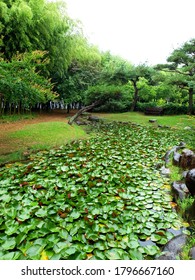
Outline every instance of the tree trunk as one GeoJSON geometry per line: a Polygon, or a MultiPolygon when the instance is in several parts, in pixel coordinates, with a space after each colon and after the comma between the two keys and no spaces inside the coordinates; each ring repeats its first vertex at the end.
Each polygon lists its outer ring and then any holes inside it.
{"type": "Polygon", "coordinates": [[[189,101],[188,114],[191,115],[193,111],[193,88],[189,88],[189,101]]]}
{"type": "Polygon", "coordinates": [[[133,102],[131,106],[131,111],[135,111],[135,108],[137,104],[138,99],[139,89],[137,87],[137,81],[134,81],[132,80],[133,85],[134,89],[134,93],[133,102]]]}
{"type": "Polygon", "coordinates": [[[70,104],[67,104],[67,114],[71,113],[70,112],[70,104]]]}
{"type": "Polygon", "coordinates": [[[76,120],[82,113],[90,110],[96,106],[101,104],[101,101],[99,100],[97,101],[96,101],[90,105],[85,107],[81,109],[72,117],[70,119],[68,123],[70,125],[72,125],[76,120]]]}

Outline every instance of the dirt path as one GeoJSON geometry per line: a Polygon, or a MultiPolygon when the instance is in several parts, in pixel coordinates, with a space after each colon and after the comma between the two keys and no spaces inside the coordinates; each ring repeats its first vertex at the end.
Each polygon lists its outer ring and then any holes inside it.
{"type": "Polygon", "coordinates": [[[73,111],[69,114],[66,113],[62,111],[56,111],[49,114],[40,114],[35,117],[36,118],[30,119],[25,119],[13,122],[7,123],[0,123],[0,154],[4,154],[12,152],[11,146],[13,146],[10,144],[13,144],[13,140],[9,138],[8,133],[16,131],[21,130],[27,126],[33,124],[41,123],[46,122],[52,122],[59,121],[68,122],[68,117],[72,116],[75,112],[73,111]]]}

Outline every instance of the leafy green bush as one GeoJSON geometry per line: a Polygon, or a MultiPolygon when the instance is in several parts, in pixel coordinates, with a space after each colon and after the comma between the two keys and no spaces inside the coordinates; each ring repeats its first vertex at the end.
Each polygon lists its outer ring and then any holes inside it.
{"type": "Polygon", "coordinates": [[[188,110],[188,107],[185,105],[183,105],[175,103],[167,103],[169,104],[165,104],[163,107],[164,110],[163,111],[165,115],[170,115],[183,114],[187,114],[188,110]]]}
{"type": "Polygon", "coordinates": [[[121,86],[102,84],[103,85],[90,86],[86,93],[86,104],[90,104],[94,102],[99,100],[100,102],[100,106],[94,109],[94,111],[113,112],[122,112],[127,111],[130,107],[131,102],[131,98],[129,96],[129,90],[128,86],[125,85],[121,86]]]}
{"type": "MultiPolygon", "coordinates": [[[[188,112],[188,107],[189,106],[176,103],[168,103],[161,106],[159,106],[163,108],[163,114],[166,115],[172,115],[187,114],[188,112]]],[[[138,102],[136,107],[136,111],[143,112],[145,112],[146,108],[149,107],[156,107],[159,105],[155,102],[151,102],[145,103],[138,102]]],[[[193,112],[195,115],[195,105],[193,108],[193,112]]]]}
{"type": "Polygon", "coordinates": [[[143,112],[145,112],[146,108],[149,107],[156,107],[157,106],[156,102],[146,102],[148,103],[137,102],[136,109],[136,111],[143,112]]]}
{"type": "Polygon", "coordinates": [[[123,112],[128,111],[128,110],[130,107],[131,103],[125,100],[118,101],[114,100],[112,100],[105,103],[105,104],[99,107],[94,109],[94,111],[99,112],[123,112]]]}

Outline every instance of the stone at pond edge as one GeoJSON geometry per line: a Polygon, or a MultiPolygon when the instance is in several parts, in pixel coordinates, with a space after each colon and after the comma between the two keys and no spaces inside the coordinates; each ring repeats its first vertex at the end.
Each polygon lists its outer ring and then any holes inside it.
{"type": "Polygon", "coordinates": [[[100,120],[100,118],[96,116],[91,115],[91,116],[88,117],[88,120],[94,122],[92,121],[96,122],[99,122],[100,120]]]}
{"type": "Polygon", "coordinates": [[[189,191],[184,182],[180,181],[174,181],[172,184],[172,188],[174,193],[176,197],[176,200],[179,196],[180,200],[183,200],[189,193],[189,191]]]}
{"type": "Polygon", "coordinates": [[[192,169],[188,171],[185,179],[185,184],[186,182],[187,188],[188,188],[190,193],[192,194],[190,195],[195,195],[195,168],[192,169]]]}
{"type": "Polygon", "coordinates": [[[156,259],[158,260],[176,260],[176,255],[174,253],[167,251],[165,252],[160,256],[156,259]]]}
{"type": "Polygon", "coordinates": [[[154,123],[158,121],[155,119],[150,119],[149,121],[150,123],[154,123]]]}
{"type": "Polygon", "coordinates": [[[195,156],[194,152],[188,149],[184,149],[181,154],[179,162],[179,166],[185,169],[190,169],[195,168],[195,156]]]}
{"type": "Polygon", "coordinates": [[[164,252],[168,251],[169,252],[175,254],[173,255],[177,255],[182,252],[182,249],[185,244],[186,244],[187,240],[187,235],[183,234],[176,236],[173,238],[164,246],[163,251],[164,252]]]}
{"type": "Polygon", "coordinates": [[[175,151],[173,157],[173,164],[177,166],[179,166],[179,162],[181,155],[181,154],[175,151]]]}
{"type": "Polygon", "coordinates": [[[195,200],[194,200],[191,206],[186,209],[185,212],[185,216],[188,222],[191,223],[193,221],[195,221],[195,200]]]}
{"type": "Polygon", "coordinates": [[[189,171],[185,171],[182,173],[182,177],[185,178],[186,178],[186,176],[188,172],[189,171]]]}
{"type": "Polygon", "coordinates": [[[195,260],[195,247],[192,247],[189,253],[189,257],[193,260],[195,260]]]}
{"type": "Polygon", "coordinates": [[[171,173],[169,168],[166,168],[164,165],[160,170],[162,176],[169,178],[171,173]]]}

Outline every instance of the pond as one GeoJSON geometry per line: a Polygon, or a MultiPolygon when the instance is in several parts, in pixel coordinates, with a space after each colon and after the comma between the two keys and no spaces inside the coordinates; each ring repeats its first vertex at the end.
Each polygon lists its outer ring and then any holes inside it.
{"type": "Polygon", "coordinates": [[[1,209],[0,218],[0,259],[25,259],[29,260],[46,259],[95,259],[99,260],[114,259],[154,259],[160,255],[162,246],[168,242],[174,235],[174,231],[180,231],[183,226],[183,221],[173,209],[172,198],[168,179],[162,178],[155,166],[163,163],[163,157],[168,149],[178,143],[171,130],[161,130],[128,123],[109,123],[100,125],[91,139],[76,141],[53,150],[40,152],[31,156],[28,163],[20,163],[8,164],[0,170],[0,205],[1,209]]]}

